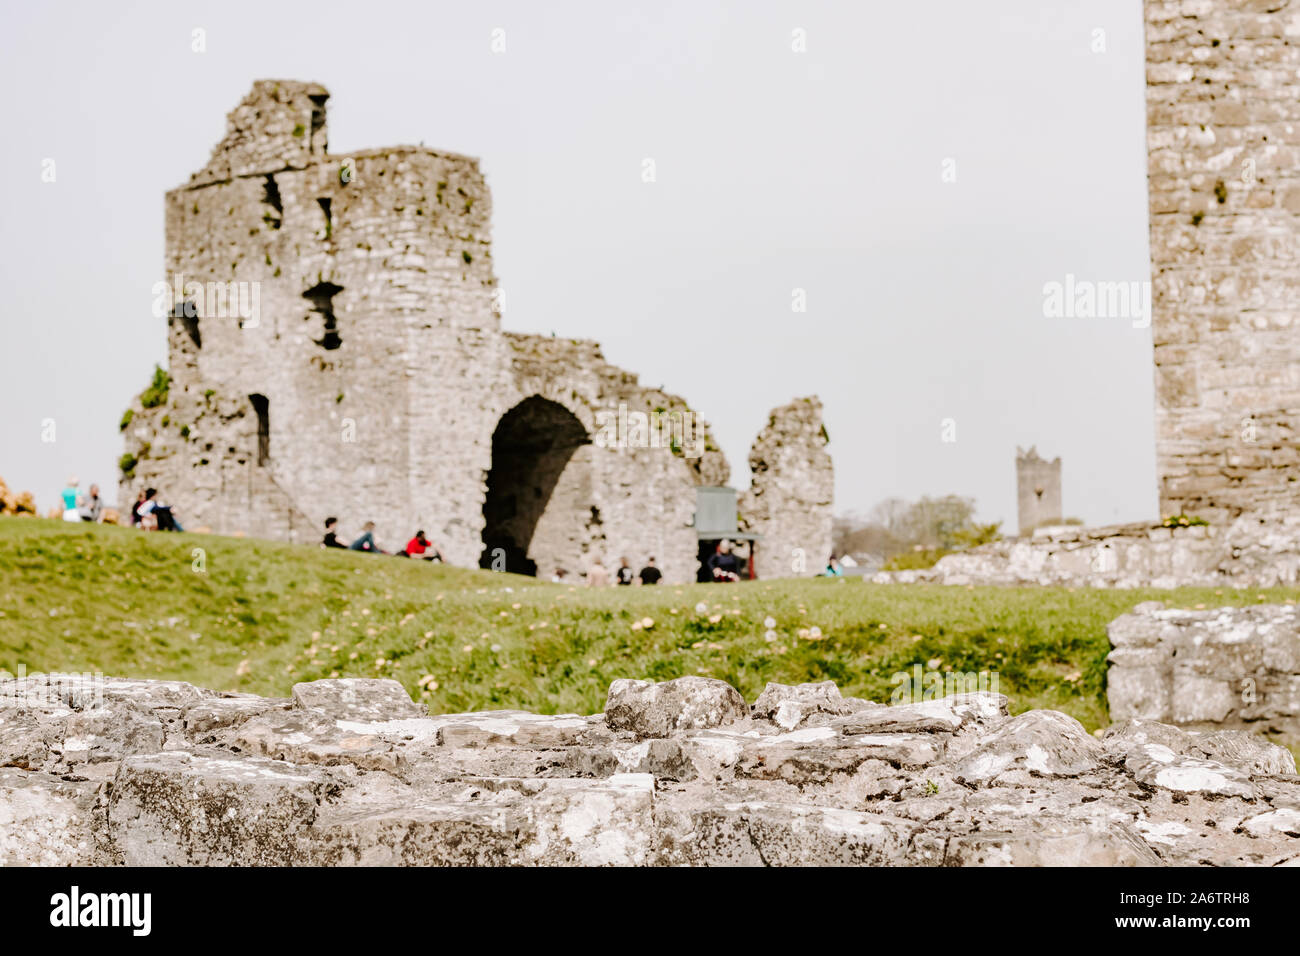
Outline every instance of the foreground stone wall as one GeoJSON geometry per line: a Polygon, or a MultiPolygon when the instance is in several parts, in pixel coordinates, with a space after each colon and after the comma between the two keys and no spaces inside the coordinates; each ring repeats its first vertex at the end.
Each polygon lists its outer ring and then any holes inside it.
{"type": "Polygon", "coordinates": [[[1065,714],[1034,710],[1011,718],[1000,694],[971,694],[894,707],[842,696],[833,684],[770,685],[751,706],[726,683],[694,676],[661,683],[619,679],[610,686],[604,714],[543,716],[514,711],[427,716],[394,681],[347,679],[298,684],[288,700],[221,694],[179,682],[63,677],[0,682],[0,864],[253,865],[795,865],[802,864],[1007,865],[1300,864],[1300,783],[1291,753],[1244,732],[1197,734],[1145,721],[1125,723],[1096,738],[1065,714]]]}
{"type": "Polygon", "coordinates": [[[1300,608],[1290,604],[1201,610],[1169,609],[1159,602],[1145,602],[1110,624],[1108,631],[1113,648],[1108,658],[1107,694],[1112,719],[1150,719],[1197,727],[1243,727],[1300,740],[1300,608]]]}
{"type": "Polygon", "coordinates": [[[1295,319],[1300,277],[1300,11],[1292,0],[1249,2],[1231,0],[1146,0],[1147,112],[1158,472],[1162,514],[1196,513],[1218,523],[1243,512],[1294,508],[1300,495],[1300,449],[1297,445],[1297,417],[1300,412],[1300,326],[1295,319]]]}

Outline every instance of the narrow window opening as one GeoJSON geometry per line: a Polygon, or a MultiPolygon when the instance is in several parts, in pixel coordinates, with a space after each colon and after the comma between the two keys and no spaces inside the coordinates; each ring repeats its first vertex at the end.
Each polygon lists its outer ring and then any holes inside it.
{"type": "Polygon", "coordinates": [[[175,305],[173,309],[172,317],[180,322],[197,350],[202,347],[201,336],[196,305],[191,301],[187,300],[175,305]]]}
{"type": "Polygon", "coordinates": [[[323,321],[322,338],[313,341],[326,350],[333,350],[341,347],[341,338],[337,329],[337,323],[332,301],[335,295],[344,290],[342,287],[330,282],[322,282],[303,293],[303,297],[312,303],[312,311],[321,315],[323,321]]]}
{"type": "Polygon", "coordinates": [[[313,104],[311,116],[311,145],[314,151],[322,153],[327,152],[327,144],[322,134],[318,140],[318,135],[324,130],[326,122],[326,112],[325,105],[328,99],[328,94],[316,94],[308,96],[313,104]]]}
{"type": "Polygon", "coordinates": [[[257,462],[259,466],[265,466],[269,463],[270,455],[269,400],[263,395],[254,393],[249,396],[250,401],[257,416],[258,436],[257,462]]]}
{"type": "Polygon", "coordinates": [[[328,197],[320,197],[317,201],[323,213],[325,222],[325,239],[330,239],[332,235],[332,200],[328,197]]]}
{"type": "Polygon", "coordinates": [[[270,207],[263,215],[263,220],[271,229],[276,230],[281,228],[283,214],[282,201],[278,186],[273,175],[268,174],[265,178],[263,202],[270,207]]]}

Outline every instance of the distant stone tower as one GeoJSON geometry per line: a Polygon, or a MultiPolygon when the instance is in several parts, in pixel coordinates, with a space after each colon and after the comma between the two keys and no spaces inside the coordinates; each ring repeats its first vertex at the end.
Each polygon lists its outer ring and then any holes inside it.
{"type": "Polygon", "coordinates": [[[1240,515],[1295,510],[1300,501],[1300,330],[1297,301],[1300,236],[1300,154],[1295,145],[1300,122],[1300,14],[1295,3],[1146,0],[1145,11],[1148,174],[1159,504],[1163,515],[1187,513],[1218,521],[1240,515]]]}
{"type": "Polygon", "coordinates": [[[1061,474],[1061,461],[1059,457],[1049,461],[1040,457],[1032,445],[1027,452],[1017,447],[1018,521],[1020,534],[1029,534],[1036,526],[1060,521],[1062,517],[1061,474]]]}

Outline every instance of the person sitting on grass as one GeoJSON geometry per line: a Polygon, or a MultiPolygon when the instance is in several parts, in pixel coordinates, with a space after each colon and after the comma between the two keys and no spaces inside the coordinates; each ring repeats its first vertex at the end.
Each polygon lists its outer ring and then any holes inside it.
{"type": "Polygon", "coordinates": [[[66,521],[80,521],[80,516],[78,512],[78,507],[80,494],[78,488],[79,483],[77,477],[70,477],[66,486],[60,491],[63,507],[62,519],[66,521]]]}
{"type": "Polygon", "coordinates": [[[98,522],[102,520],[103,512],[103,504],[97,484],[92,484],[89,489],[89,493],[82,501],[78,509],[78,514],[82,521],[89,522],[98,522]]]}
{"type": "Polygon", "coordinates": [[[407,543],[404,553],[407,557],[417,557],[427,560],[434,560],[445,563],[445,558],[437,546],[427,539],[423,530],[417,530],[414,537],[407,543]]]}
{"type": "Polygon", "coordinates": [[[381,554],[386,553],[377,546],[373,533],[375,526],[374,521],[367,521],[363,527],[363,533],[355,540],[351,543],[350,548],[352,550],[381,554]]]}
{"type": "Polygon", "coordinates": [[[329,516],[325,522],[325,534],[321,546],[323,548],[330,548],[345,549],[348,547],[337,539],[338,519],[333,516],[329,516]]]}
{"type": "Polygon", "coordinates": [[[708,565],[714,582],[734,582],[739,581],[738,566],[737,560],[731,549],[731,542],[725,539],[719,542],[715,554],[709,558],[708,565]]]}
{"type": "Polygon", "coordinates": [[[141,524],[141,509],[145,502],[145,492],[142,488],[138,493],[136,501],[133,504],[131,510],[131,522],[133,526],[137,526],[141,524]]]}
{"type": "Polygon", "coordinates": [[[147,530],[173,531],[180,532],[184,530],[175,517],[171,507],[161,502],[157,497],[157,491],[153,488],[147,488],[144,493],[144,500],[139,509],[141,527],[147,530]]]}

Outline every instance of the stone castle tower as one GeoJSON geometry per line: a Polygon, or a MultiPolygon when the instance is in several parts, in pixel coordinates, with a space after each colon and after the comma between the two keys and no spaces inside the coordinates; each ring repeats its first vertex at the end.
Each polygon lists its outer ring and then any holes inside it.
{"type": "Polygon", "coordinates": [[[1040,525],[1060,522],[1062,518],[1061,461],[1059,457],[1049,461],[1040,457],[1032,445],[1027,452],[1018,448],[1016,460],[1018,504],[1018,526],[1020,534],[1025,535],[1040,525]]]}
{"type": "MultiPolygon", "coordinates": [[[[325,516],[337,515],[347,536],[372,519],[381,547],[397,548],[422,527],[455,565],[492,566],[548,576],[559,567],[576,576],[595,558],[657,558],[667,581],[694,580],[697,544],[692,525],[696,485],[725,485],[730,469],[702,422],[681,398],[639,384],[636,376],[607,364],[595,342],[510,333],[501,329],[490,243],[491,196],[474,158],[407,145],[332,156],[327,149],[326,89],[310,82],[260,81],[228,117],[227,131],[205,168],[167,195],[164,314],[168,315],[170,385],[164,395],[141,393],[124,423],[123,491],[132,497],[144,485],[159,487],[192,527],[304,542],[319,540],[325,516]],[[601,421],[619,415],[693,422],[698,430],[695,454],[680,442],[600,441],[601,421]]],[[[764,515],[780,515],[787,497],[807,519],[790,526],[762,516],[750,522],[779,554],[805,547],[819,564],[830,550],[830,461],[823,451],[813,466],[820,510],[810,511],[801,479],[784,479],[785,459],[764,477],[764,515]]],[[[801,406],[791,429],[821,433],[820,404],[812,416],[801,406]]]]}
{"type": "Polygon", "coordinates": [[[1293,511],[1300,496],[1300,187],[1300,10],[1294,3],[1229,2],[1225,0],[1146,0],[1147,117],[1156,399],[1157,462],[1161,513],[1200,515],[1214,522],[1245,513],[1293,511]]]}

